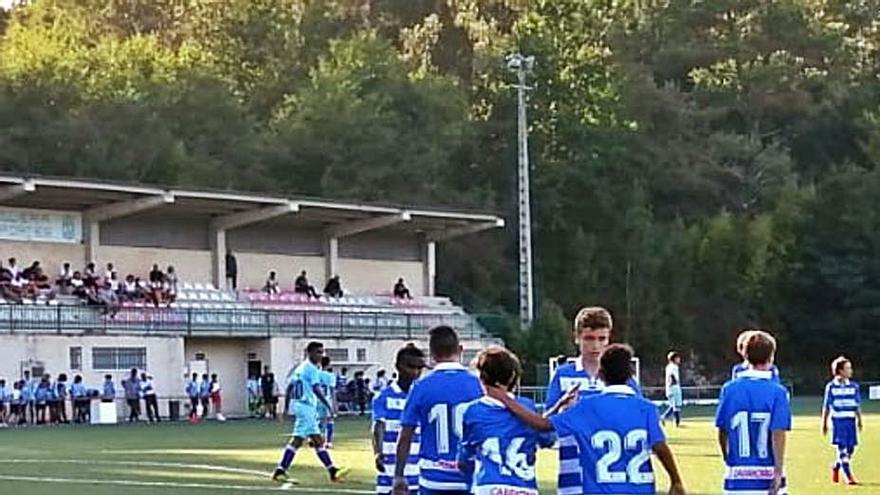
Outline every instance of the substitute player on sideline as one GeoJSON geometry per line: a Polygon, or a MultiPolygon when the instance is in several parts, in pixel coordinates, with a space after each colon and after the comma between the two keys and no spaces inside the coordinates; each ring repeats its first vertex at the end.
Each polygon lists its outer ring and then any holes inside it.
{"type": "Polygon", "coordinates": [[[456,332],[448,326],[439,326],[430,330],[429,345],[431,355],[436,364],[431,372],[414,384],[407,401],[401,421],[402,426],[398,441],[393,494],[406,495],[410,489],[404,473],[415,429],[420,428],[419,464],[420,474],[419,485],[420,495],[465,495],[469,493],[470,479],[458,469],[457,459],[461,437],[462,421],[465,409],[470,402],[484,395],[478,378],[460,364],[462,349],[456,332]]]}
{"type": "Polygon", "coordinates": [[[337,414],[336,387],[336,375],[329,371],[331,359],[326,355],[321,358],[321,379],[320,381],[323,395],[331,405],[330,410],[321,402],[318,403],[318,416],[320,424],[321,433],[325,439],[325,445],[327,449],[331,449],[335,430],[335,418],[337,414]]]}
{"type": "MultiPolygon", "coordinates": [[[[558,402],[566,393],[575,388],[579,388],[579,399],[600,393],[606,385],[599,375],[600,357],[610,342],[613,326],[611,314],[605,309],[600,307],[585,307],[578,312],[574,320],[573,329],[575,344],[579,347],[580,355],[576,362],[563,365],[556,370],[548,388],[545,406],[549,408],[558,402]]],[[[579,455],[577,443],[574,436],[560,435],[559,448],[558,495],[581,495],[583,483],[581,469],[578,464],[579,455]]],[[[634,379],[630,378],[626,384],[640,396],[641,392],[634,379]]]]}
{"type": "Polygon", "coordinates": [[[758,493],[773,495],[788,494],[784,468],[786,433],[791,429],[792,417],[786,389],[774,380],[772,370],[776,346],[775,340],[769,333],[755,330],[750,334],[745,344],[745,354],[751,368],[740,373],[738,378],[727,383],[722,389],[716,416],[719,446],[727,468],[724,480],[724,495],[752,495],[758,493]]]}
{"type": "MultiPolygon", "coordinates": [[[[474,472],[473,495],[513,494],[518,495],[538,495],[535,464],[538,447],[549,448],[555,443],[554,435],[537,431],[522,422],[499,401],[486,396],[470,404],[464,414],[463,435],[458,463],[464,472],[474,472]]],[[[476,366],[482,383],[486,386],[494,386],[507,390],[511,397],[530,411],[537,411],[534,402],[526,398],[513,396],[522,374],[522,368],[519,360],[514,354],[502,347],[490,347],[478,355],[476,366]]]]}
{"type": "Polygon", "coordinates": [[[821,427],[823,436],[828,434],[828,418],[831,417],[833,430],[832,443],[837,449],[838,458],[832,468],[832,481],[836,483],[840,482],[840,471],[842,467],[849,485],[855,485],[859,484],[851,471],[851,461],[858,443],[858,431],[862,430],[863,426],[860,408],[861,400],[859,384],[851,380],[853,373],[852,364],[846,357],[840,356],[832,361],[831,370],[834,377],[826,386],[822,414],[821,427]]]}
{"type": "Polygon", "coordinates": [[[607,384],[601,392],[581,399],[564,412],[544,417],[524,407],[501,387],[487,386],[487,394],[505,405],[512,413],[537,430],[546,432],[555,431],[558,435],[574,437],[579,448],[579,457],[576,461],[584,475],[582,485],[570,493],[596,495],[603,494],[626,495],[654,495],[656,491],[654,474],[650,459],[652,451],[662,463],[670,478],[669,495],[685,495],[685,490],[674,458],[666,442],[654,404],[638,395],[628,384],[633,376],[633,351],[628,345],[612,344],[601,354],[599,374],[607,384]]]}
{"type": "Polygon", "coordinates": [[[674,418],[676,427],[679,427],[681,423],[681,409],[683,405],[683,400],[680,376],[680,369],[681,357],[677,352],[673,351],[667,354],[668,363],[665,370],[665,381],[666,395],[668,402],[668,407],[661,419],[664,425],[666,421],[670,416],[674,418]]]}
{"type": "MultiPolygon", "coordinates": [[[[391,493],[393,482],[393,470],[396,465],[397,442],[400,430],[400,420],[412,385],[425,367],[425,354],[413,344],[409,344],[398,351],[395,363],[398,379],[382,390],[373,402],[373,449],[377,474],[377,495],[387,495],[391,493]]],[[[410,453],[406,462],[405,475],[410,495],[418,495],[419,481],[418,454],[419,446],[419,434],[417,430],[413,436],[410,453]]]]}
{"type": "Polygon", "coordinates": [[[285,448],[281,459],[272,476],[274,481],[294,481],[288,479],[287,472],[294,460],[296,453],[304,445],[306,438],[310,441],[320,461],[328,471],[331,481],[337,482],[349,472],[347,468],[335,467],[329,453],[324,446],[324,440],[319,430],[317,404],[322,402],[328,409],[332,408],[321,390],[319,365],[324,353],[323,343],[311,342],[306,347],[307,359],[297,366],[291,375],[289,389],[292,401],[290,413],[295,417],[295,422],[291,441],[285,448]]]}

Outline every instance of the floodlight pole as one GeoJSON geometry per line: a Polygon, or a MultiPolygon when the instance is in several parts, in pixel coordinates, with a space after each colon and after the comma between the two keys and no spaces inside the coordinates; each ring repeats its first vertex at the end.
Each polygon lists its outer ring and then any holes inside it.
{"type": "Polygon", "coordinates": [[[518,126],[518,196],[519,218],[519,305],[521,329],[526,329],[532,325],[534,318],[533,265],[531,235],[530,178],[528,143],[527,101],[527,91],[532,88],[527,87],[527,75],[532,70],[534,63],[534,57],[517,53],[507,56],[507,62],[508,68],[517,74],[518,126]]]}

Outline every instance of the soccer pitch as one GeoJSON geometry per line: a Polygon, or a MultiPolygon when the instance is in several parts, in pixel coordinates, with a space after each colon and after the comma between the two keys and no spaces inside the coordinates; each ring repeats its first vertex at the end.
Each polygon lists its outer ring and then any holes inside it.
{"type": "MultiPolygon", "coordinates": [[[[268,476],[277,461],[289,429],[287,423],[248,421],[235,421],[224,424],[209,423],[193,426],[182,423],[175,424],[102,427],[56,427],[0,430],[0,494],[63,495],[169,495],[203,493],[228,494],[262,492],[267,493],[372,494],[374,475],[367,420],[344,417],[339,421],[333,457],[337,464],[352,467],[352,472],[347,482],[331,485],[312,451],[300,452],[291,475],[301,483],[297,486],[279,485],[269,481],[268,476]]],[[[787,465],[792,495],[822,495],[839,492],[880,495],[880,404],[866,404],[865,429],[853,468],[863,485],[859,487],[831,486],[829,479],[833,450],[819,432],[817,400],[796,400],[794,430],[790,441],[787,465]]],[[[667,428],[669,440],[680,466],[689,493],[696,495],[718,495],[723,467],[717,448],[709,409],[686,409],[687,421],[682,429],[667,428]]],[[[555,493],[556,452],[544,451],[539,458],[539,474],[543,493],[555,493]]],[[[662,492],[667,486],[664,475],[658,474],[658,487],[662,492]]],[[[655,461],[655,471],[663,471],[655,461]]]]}

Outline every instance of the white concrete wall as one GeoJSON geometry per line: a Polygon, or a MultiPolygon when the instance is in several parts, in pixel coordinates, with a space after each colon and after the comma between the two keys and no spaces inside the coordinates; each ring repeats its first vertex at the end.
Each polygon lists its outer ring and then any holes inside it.
{"type": "Polygon", "coordinates": [[[129,273],[145,278],[155,262],[164,271],[168,265],[173,265],[180,280],[185,281],[208,283],[212,280],[212,264],[210,251],[178,249],[169,249],[115,246],[99,246],[98,255],[95,261],[101,275],[107,262],[112,262],[122,279],[129,273]]]}
{"type": "Polygon", "coordinates": [[[40,261],[46,274],[53,279],[60,273],[61,265],[65,262],[70,262],[74,270],[83,270],[85,263],[85,247],[81,244],[52,243],[40,242],[27,242],[0,240],[0,251],[4,267],[8,258],[13,257],[17,259],[17,265],[22,269],[28,266],[35,260],[40,261]]]}
{"type": "Polygon", "coordinates": [[[296,256],[242,252],[235,253],[238,264],[238,285],[240,289],[247,288],[258,289],[262,288],[267,278],[269,271],[275,271],[282,288],[292,289],[296,277],[305,269],[308,273],[309,282],[320,292],[323,288],[325,283],[325,275],[324,258],[316,256],[296,256]]]}
{"type": "Polygon", "coordinates": [[[423,264],[419,262],[370,260],[346,258],[339,258],[339,273],[345,290],[352,293],[370,294],[385,293],[391,292],[399,277],[403,277],[408,287],[413,295],[423,295],[424,289],[424,279],[423,264]]]}

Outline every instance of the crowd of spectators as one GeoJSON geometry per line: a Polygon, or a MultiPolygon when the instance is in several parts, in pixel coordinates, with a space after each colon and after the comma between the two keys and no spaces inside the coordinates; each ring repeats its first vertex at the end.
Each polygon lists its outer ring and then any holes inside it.
{"type": "Polygon", "coordinates": [[[54,300],[58,295],[74,296],[90,305],[102,306],[110,313],[115,313],[123,302],[143,302],[157,306],[170,304],[176,299],[178,287],[178,278],[173,266],[168,266],[164,272],[155,263],[145,280],[130,273],[123,280],[112,263],[107,263],[104,273],[100,273],[93,262],[88,263],[82,270],[74,270],[69,262],[63,263],[57,278],[53,280],[46,274],[39,261],[34,261],[28,268],[20,269],[15,258],[10,258],[5,266],[0,262],[0,296],[7,301],[21,304],[27,300],[54,300]]]}
{"type": "MultiPolygon", "coordinates": [[[[91,421],[91,401],[114,403],[117,398],[117,388],[112,375],[106,375],[103,383],[95,388],[85,384],[81,375],[74,375],[72,382],[68,382],[68,374],[61,373],[54,377],[48,373],[39,378],[31,376],[30,371],[25,370],[21,378],[9,384],[5,379],[0,378],[0,428],[11,426],[46,425],[75,423],[88,425],[91,421]]],[[[132,368],[130,376],[119,382],[129,409],[128,422],[140,421],[141,401],[143,401],[149,422],[160,422],[158,403],[152,375],[132,368]]]]}
{"type": "MultiPolygon", "coordinates": [[[[294,293],[303,294],[311,298],[319,299],[322,296],[318,293],[313,285],[309,282],[307,271],[303,270],[294,282],[294,293]]],[[[323,291],[323,295],[328,298],[340,298],[345,295],[339,275],[335,275],[327,281],[323,291]]],[[[281,285],[277,276],[277,272],[273,270],[269,272],[266,280],[262,288],[262,292],[269,294],[279,294],[282,292],[281,285]]],[[[395,298],[412,300],[413,298],[403,278],[399,278],[393,288],[392,294],[395,298]]]]}

